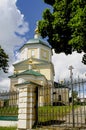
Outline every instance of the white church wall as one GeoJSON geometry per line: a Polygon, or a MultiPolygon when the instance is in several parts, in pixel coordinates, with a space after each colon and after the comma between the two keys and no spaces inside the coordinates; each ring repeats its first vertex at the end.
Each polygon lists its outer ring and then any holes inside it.
{"type": "Polygon", "coordinates": [[[28,48],[24,48],[24,50],[23,48],[20,54],[20,61],[22,61],[28,58],[28,48]]]}
{"type": "Polygon", "coordinates": [[[24,78],[18,78],[18,83],[22,83],[26,81],[25,80],[24,78]]]}

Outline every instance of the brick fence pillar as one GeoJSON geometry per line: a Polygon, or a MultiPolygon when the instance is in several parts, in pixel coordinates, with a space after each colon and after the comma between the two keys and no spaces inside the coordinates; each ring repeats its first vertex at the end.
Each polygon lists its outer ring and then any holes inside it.
{"type": "Polygon", "coordinates": [[[37,99],[37,93],[38,95],[37,90],[38,90],[35,84],[30,83],[26,85],[21,85],[21,86],[19,85],[17,86],[19,90],[19,106],[18,121],[18,130],[31,130],[36,123],[37,121],[37,112],[36,107],[38,102],[37,99]]]}

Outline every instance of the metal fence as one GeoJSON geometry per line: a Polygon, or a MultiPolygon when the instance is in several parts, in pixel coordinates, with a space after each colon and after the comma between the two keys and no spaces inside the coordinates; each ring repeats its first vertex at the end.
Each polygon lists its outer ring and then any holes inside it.
{"type": "Polygon", "coordinates": [[[5,91],[7,92],[0,92],[0,120],[17,120],[18,118],[18,94],[19,96],[18,92],[14,91],[8,91],[10,92],[5,91]]]}
{"type": "Polygon", "coordinates": [[[86,129],[86,81],[78,79],[70,83],[71,82],[65,82],[61,84],[62,83],[54,83],[54,86],[52,87],[48,87],[39,89],[38,96],[38,122],[37,126],[42,127],[54,127],[52,128],[61,127],[71,127],[71,128],[75,127],[84,128],[86,129]]]}
{"type": "MultiPolygon", "coordinates": [[[[51,87],[49,86],[38,88],[38,91],[36,91],[37,96],[36,101],[38,100],[38,107],[36,104],[37,123],[37,127],[46,127],[46,128],[50,127],[54,128],[61,127],[66,127],[70,128],[77,127],[86,129],[86,81],[78,79],[76,82],[76,80],[70,83],[71,82],[58,83],[54,82],[54,85],[51,87]]],[[[18,120],[18,107],[19,93],[15,91],[10,91],[8,92],[0,92],[0,120],[18,120]]]]}

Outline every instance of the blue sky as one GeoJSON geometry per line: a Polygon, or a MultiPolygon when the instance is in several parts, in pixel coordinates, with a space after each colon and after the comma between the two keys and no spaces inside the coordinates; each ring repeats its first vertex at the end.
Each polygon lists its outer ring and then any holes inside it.
{"type": "MultiPolygon", "coordinates": [[[[36,27],[36,23],[37,21],[42,19],[42,13],[45,8],[50,7],[51,9],[51,7],[44,3],[43,0],[4,0],[0,0],[0,39],[0,44],[5,51],[9,56],[9,69],[8,74],[4,74],[3,71],[0,71],[0,89],[7,89],[10,85],[10,81],[8,77],[8,76],[13,74],[13,69],[14,69],[12,64],[15,62],[15,50],[21,46],[25,43],[31,38],[33,38],[34,34],[34,31],[36,27]]],[[[82,54],[78,54],[75,52],[71,55],[66,56],[64,53],[58,54],[53,53],[55,54],[52,57],[52,63],[54,64],[55,74],[55,81],[62,80],[70,77],[70,74],[68,69],[71,64],[74,67],[73,72],[73,77],[76,78],[77,78],[79,74],[80,79],[81,78],[86,78],[85,76],[86,70],[86,66],[81,63],[82,58],[82,54]]],[[[16,56],[19,57],[19,53],[16,53],[16,56]]]]}
{"type": "Polygon", "coordinates": [[[50,8],[50,6],[49,5],[44,3],[43,0],[24,0],[26,1],[22,0],[18,0],[16,6],[17,4],[18,9],[22,12],[21,13],[25,14],[24,15],[25,22],[26,20],[29,24],[29,29],[30,29],[28,33],[26,35],[27,38],[32,38],[34,34],[34,30],[36,26],[36,21],[43,19],[42,18],[42,14],[44,9],[46,8],[50,8]]]}

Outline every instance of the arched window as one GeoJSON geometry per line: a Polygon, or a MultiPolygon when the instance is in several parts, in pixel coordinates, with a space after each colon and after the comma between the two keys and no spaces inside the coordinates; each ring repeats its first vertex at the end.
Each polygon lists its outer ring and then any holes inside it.
{"type": "Polygon", "coordinates": [[[58,101],[61,101],[61,95],[58,95],[58,101]]]}

